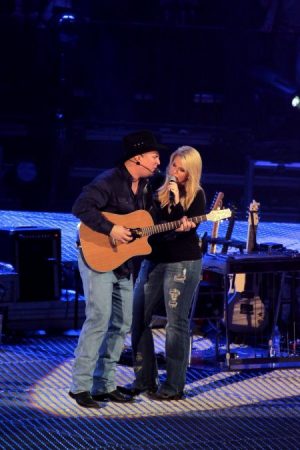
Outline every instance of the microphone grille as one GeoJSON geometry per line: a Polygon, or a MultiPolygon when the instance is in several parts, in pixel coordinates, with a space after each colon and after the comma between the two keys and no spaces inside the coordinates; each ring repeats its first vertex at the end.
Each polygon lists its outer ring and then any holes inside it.
{"type": "Polygon", "coordinates": [[[169,182],[176,182],[177,184],[177,180],[178,181],[176,176],[170,176],[169,178],[169,182]]]}

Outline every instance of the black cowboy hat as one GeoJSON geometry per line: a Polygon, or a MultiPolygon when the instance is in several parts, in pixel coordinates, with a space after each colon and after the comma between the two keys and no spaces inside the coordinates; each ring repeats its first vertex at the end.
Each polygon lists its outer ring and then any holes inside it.
{"type": "Polygon", "coordinates": [[[150,151],[154,151],[167,150],[167,146],[158,143],[156,138],[151,131],[147,130],[142,130],[140,131],[134,132],[124,136],[123,141],[124,151],[123,160],[125,161],[139,154],[145,153],[150,151]]]}

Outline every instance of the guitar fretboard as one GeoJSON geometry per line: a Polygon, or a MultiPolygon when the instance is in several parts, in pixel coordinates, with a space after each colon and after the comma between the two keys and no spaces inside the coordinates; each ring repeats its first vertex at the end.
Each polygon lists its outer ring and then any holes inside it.
{"type": "MultiPolygon", "coordinates": [[[[181,220],[177,220],[175,221],[169,222],[155,225],[147,227],[142,228],[141,231],[141,235],[144,236],[151,236],[151,235],[167,231],[170,231],[179,228],[181,224],[181,220]]],[[[201,215],[203,216],[198,216],[191,218],[190,218],[196,225],[201,223],[205,221],[207,221],[207,215],[201,215]]]]}

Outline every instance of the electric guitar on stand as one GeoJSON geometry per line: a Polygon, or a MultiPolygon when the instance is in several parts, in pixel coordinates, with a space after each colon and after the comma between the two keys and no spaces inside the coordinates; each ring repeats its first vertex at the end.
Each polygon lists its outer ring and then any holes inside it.
{"type": "MultiPolygon", "coordinates": [[[[248,274],[239,273],[232,275],[232,281],[229,293],[228,302],[227,326],[230,331],[248,333],[265,328],[267,319],[265,306],[259,295],[259,285],[257,281],[257,274],[252,275],[248,274]]],[[[248,226],[246,250],[250,253],[256,250],[257,245],[256,240],[257,230],[259,219],[259,210],[260,204],[253,200],[249,207],[248,218],[248,226]]]]}

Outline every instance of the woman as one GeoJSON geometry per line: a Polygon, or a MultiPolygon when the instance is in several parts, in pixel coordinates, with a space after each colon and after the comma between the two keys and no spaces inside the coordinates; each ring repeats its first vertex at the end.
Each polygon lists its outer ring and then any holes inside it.
{"type": "Polygon", "coordinates": [[[176,220],[183,220],[180,228],[174,231],[154,236],[149,240],[152,247],[152,253],[142,262],[139,274],[135,284],[132,335],[132,344],[135,376],[136,378],[131,388],[126,391],[134,395],[147,391],[152,398],[162,400],[182,399],[189,354],[189,312],[191,305],[193,293],[200,280],[202,265],[201,250],[195,224],[187,219],[204,214],[205,210],[205,194],[200,184],[202,165],[201,156],[197,150],[187,145],[179,148],[171,155],[164,184],[158,189],[154,217],[155,222],[168,222],[176,220]],[[150,326],[154,309],[163,297],[167,318],[165,351],[166,357],[166,378],[157,390],[158,384],[158,373],[152,331],[150,326]]]}

